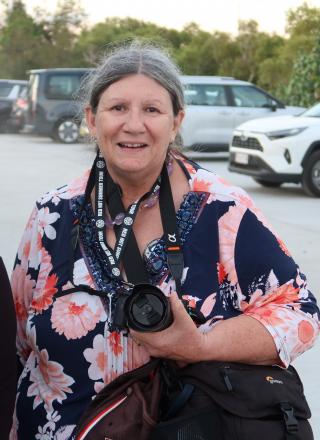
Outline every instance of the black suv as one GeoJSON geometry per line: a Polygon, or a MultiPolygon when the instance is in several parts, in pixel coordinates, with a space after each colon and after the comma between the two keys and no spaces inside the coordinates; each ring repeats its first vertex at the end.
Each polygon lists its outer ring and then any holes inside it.
{"type": "Polygon", "coordinates": [[[79,137],[79,128],[81,120],[80,111],[80,104],[75,99],[77,95],[83,78],[92,69],[86,68],[54,68],[46,69],[30,70],[30,74],[27,98],[28,103],[25,112],[25,123],[24,132],[48,135],[58,142],[71,143],[77,142],[79,137]]]}
{"type": "Polygon", "coordinates": [[[9,131],[17,131],[22,127],[14,123],[16,122],[12,117],[12,111],[14,106],[16,102],[27,87],[27,81],[21,80],[6,80],[0,79],[0,132],[9,131]]]}

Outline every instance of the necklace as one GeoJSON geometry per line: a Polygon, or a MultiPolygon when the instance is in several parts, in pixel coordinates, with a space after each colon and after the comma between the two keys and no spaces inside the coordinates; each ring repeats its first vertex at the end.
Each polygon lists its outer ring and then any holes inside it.
{"type": "MultiPolygon", "coordinates": [[[[118,213],[115,217],[114,220],[112,220],[108,211],[107,211],[105,220],[105,224],[107,228],[111,229],[116,225],[118,226],[122,224],[123,220],[125,217],[125,213],[123,212],[118,213]]],[[[159,188],[154,192],[146,199],[141,203],[140,208],[140,209],[151,208],[156,204],[159,198],[159,196],[160,188],[159,188]]],[[[172,173],[173,167],[173,159],[171,155],[170,154],[166,160],[167,169],[169,177],[172,173]]]]}

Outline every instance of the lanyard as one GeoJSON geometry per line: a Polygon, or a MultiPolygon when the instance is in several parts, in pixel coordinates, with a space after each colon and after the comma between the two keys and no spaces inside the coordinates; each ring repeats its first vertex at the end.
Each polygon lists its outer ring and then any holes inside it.
{"type": "MultiPolygon", "coordinates": [[[[109,212],[114,219],[124,211],[119,188],[113,181],[108,171],[101,153],[99,153],[99,158],[96,162],[95,179],[96,194],[95,201],[95,223],[97,230],[97,234],[100,246],[107,258],[111,269],[112,275],[121,281],[120,261],[128,244],[134,245],[130,239],[133,234],[132,227],[141,202],[152,195],[155,195],[160,189],[160,178],[158,177],[150,190],[139,199],[131,204],[125,214],[121,226],[115,224],[116,234],[116,242],[114,250],[109,247],[106,241],[105,234],[105,205],[106,199],[109,203],[109,212]],[[107,189],[107,197],[106,194],[106,187],[107,189]]],[[[147,275],[143,269],[143,279],[139,282],[146,281],[147,275]]]]}

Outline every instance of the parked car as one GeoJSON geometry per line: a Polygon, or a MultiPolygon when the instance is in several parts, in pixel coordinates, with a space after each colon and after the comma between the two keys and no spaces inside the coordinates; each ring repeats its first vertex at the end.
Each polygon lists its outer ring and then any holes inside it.
{"type": "Polygon", "coordinates": [[[267,117],[289,114],[300,114],[305,108],[287,106],[279,100],[260,88],[250,83],[229,77],[201,76],[181,76],[182,81],[185,86],[186,114],[182,127],[182,133],[183,143],[188,149],[207,152],[228,151],[234,128],[247,120],[262,117],[267,117]]]}
{"type": "Polygon", "coordinates": [[[79,114],[80,106],[79,102],[75,98],[79,90],[80,85],[83,78],[91,69],[85,68],[57,68],[53,69],[46,69],[30,70],[30,74],[27,97],[27,105],[24,113],[25,121],[24,132],[47,135],[60,142],[67,143],[77,142],[79,137],[79,129],[81,118],[79,114]]]}
{"type": "Polygon", "coordinates": [[[288,182],[302,184],[306,192],[310,195],[320,197],[320,102],[298,116],[285,116],[271,119],[265,118],[249,121],[239,126],[234,132],[230,148],[229,170],[251,176],[261,185],[269,187],[278,187],[283,183],[288,182]]]}
{"type": "Polygon", "coordinates": [[[27,87],[27,81],[21,80],[11,80],[1,79],[0,82],[0,131],[16,131],[21,128],[21,126],[17,126],[14,120],[11,119],[13,106],[22,93],[27,87]]]}

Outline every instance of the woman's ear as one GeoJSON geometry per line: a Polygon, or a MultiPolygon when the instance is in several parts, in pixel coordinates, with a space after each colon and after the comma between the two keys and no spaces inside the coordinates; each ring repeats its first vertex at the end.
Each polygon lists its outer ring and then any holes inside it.
{"type": "Polygon", "coordinates": [[[178,114],[174,117],[173,132],[173,137],[171,141],[173,142],[177,134],[178,133],[185,115],[185,111],[184,110],[180,110],[178,114]]]}
{"type": "Polygon", "coordinates": [[[96,116],[92,109],[92,107],[88,105],[85,109],[85,117],[87,126],[92,137],[96,137],[96,123],[95,118],[96,116]]]}

